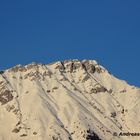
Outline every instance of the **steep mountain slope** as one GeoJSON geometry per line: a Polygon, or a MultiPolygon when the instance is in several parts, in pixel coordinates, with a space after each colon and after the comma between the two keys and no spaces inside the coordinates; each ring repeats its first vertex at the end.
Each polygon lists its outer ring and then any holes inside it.
{"type": "Polygon", "coordinates": [[[68,60],[66,61],[53,63],[48,65],[34,63],[24,66],[18,65],[10,69],[0,72],[0,140],[100,140],[98,139],[107,140],[116,140],[120,139],[131,140],[139,140],[140,136],[119,136],[120,133],[140,133],[140,114],[140,89],[129,85],[124,81],[119,80],[109,73],[106,69],[99,65],[96,61],[88,60],[78,61],[80,60],[68,60]]]}

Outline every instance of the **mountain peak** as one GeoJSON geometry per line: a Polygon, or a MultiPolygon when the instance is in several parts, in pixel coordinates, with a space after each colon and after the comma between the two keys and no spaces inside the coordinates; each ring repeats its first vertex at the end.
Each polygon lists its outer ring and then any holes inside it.
{"type": "Polygon", "coordinates": [[[57,66],[55,68],[60,70],[62,73],[62,71],[65,72],[72,72],[77,70],[78,69],[85,69],[87,72],[94,73],[95,71],[99,73],[102,72],[103,72],[106,70],[101,66],[94,60],[83,60],[81,61],[77,59],[75,59],[71,60],[59,61],[52,64],[48,64],[51,65],[57,66]]]}
{"type": "Polygon", "coordinates": [[[42,68],[46,66],[52,66],[56,69],[60,70],[62,72],[71,72],[76,71],[74,70],[81,68],[79,69],[84,69],[88,72],[90,73],[94,73],[95,71],[99,73],[104,72],[105,70],[105,68],[104,68],[100,65],[94,60],[85,60],[87,59],[83,60],[74,59],[70,60],[67,60],[54,62],[47,65],[45,64],[33,62],[24,66],[24,65],[19,64],[7,70],[10,72],[21,72],[33,69],[37,69],[42,68]]]}
{"type": "Polygon", "coordinates": [[[39,140],[91,140],[101,140],[99,139],[108,140],[114,139],[113,140],[125,139],[131,140],[133,137],[120,137],[118,133],[125,132],[129,132],[133,129],[133,132],[138,132],[140,119],[138,109],[140,106],[139,102],[140,98],[140,91],[139,89],[129,85],[124,81],[118,79],[109,73],[106,69],[101,66],[94,60],[79,60],[75,59],[73,60],[68,60],[55,62],[50,64],[32,63],[24,66],[18,65],[3,72],[0,72],[0,140],[32,140],[30,139],[39,140]]]}

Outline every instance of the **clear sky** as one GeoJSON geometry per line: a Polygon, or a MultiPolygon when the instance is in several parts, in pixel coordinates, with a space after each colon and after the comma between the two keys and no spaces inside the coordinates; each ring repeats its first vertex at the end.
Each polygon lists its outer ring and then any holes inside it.
{"type": "Polygon", "coordinates": [[[130,83],[140,87],[140,23],[140,0],[39,0],[1,0],[0,3],[0,69],[5,69],[13,66],[17,64],[25,64],[33,62],[49,63],[53,61],[68,59],[95,59],[112,73],[120,79],[124,79],[130,83]]]}

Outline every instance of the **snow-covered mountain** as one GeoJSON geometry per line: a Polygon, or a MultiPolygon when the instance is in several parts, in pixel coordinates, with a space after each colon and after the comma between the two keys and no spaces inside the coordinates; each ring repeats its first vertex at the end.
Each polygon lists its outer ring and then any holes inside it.
{"type": "Polygon", "coordinates": [[[95,61],[91,60],[85,60],[81,61],[77,60],[68,60],[61,62],[56,62],[49,65],[33,63],[25,66],[19,65],[4,71],[0,71],[0,140],[101,140],[140,140],[140,136],[138,136],[140,132],[140,89],[129,85],[124,81],[117,79],[95,61]]]}

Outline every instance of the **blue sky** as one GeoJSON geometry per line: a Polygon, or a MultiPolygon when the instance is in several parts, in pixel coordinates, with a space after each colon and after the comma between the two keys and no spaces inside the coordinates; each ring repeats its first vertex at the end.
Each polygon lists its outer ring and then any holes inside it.
{"type": "Polygon", "coordinates": [[[26,0],[22,1],[16,0],[12,1],[8,0],[0,1],[0,69],[5,69],[13,66],[17,64],[26,64],[34,61],[36,62],[49,63],[53,61],[68,59],[95,59],[112,73],[120,79],[124,79],[130,83],[140,87],[140,79],[139,75],[140,69],[140,9],[140,0],[104,0],[97,1],[91,0],[70,0],[72,1],[64,0],[43,0],[39,1],[35,0],[26,0]]]}

